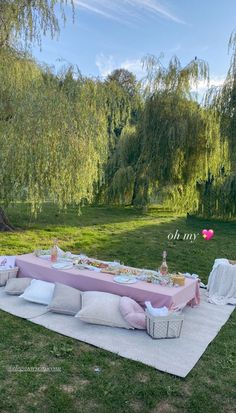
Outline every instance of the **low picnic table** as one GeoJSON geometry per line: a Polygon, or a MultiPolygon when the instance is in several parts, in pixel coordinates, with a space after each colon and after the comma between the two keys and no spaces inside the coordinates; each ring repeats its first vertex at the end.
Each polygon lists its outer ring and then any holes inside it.
{"type": "Polygon", "coordinates": [[[56,282],[68,285],[83,291],[99,291],[116,294],[122,296],[127,296],[135,300],[143,307],[145,307],[145,301],[150,301],[154,307],[161,307],[165,306],[169,308],[185,304],[189,304],[193,306],[199,304],[200,300],[199,285],[198,280],[186,278],[184,286],[175,287],[163,286],[156,284],[149,283],[140,280],[134,284],[122,284],[116,283],[113,279],[113,275],[107,273],[91,271],[92,270],[74,268],[65,270],[52,268],[52,263],[48,260],[37,257],[33,254],[26,254],[16,257],[16,264],[19,268],[18,277],[29,277],[55,283],[56,282]]]}

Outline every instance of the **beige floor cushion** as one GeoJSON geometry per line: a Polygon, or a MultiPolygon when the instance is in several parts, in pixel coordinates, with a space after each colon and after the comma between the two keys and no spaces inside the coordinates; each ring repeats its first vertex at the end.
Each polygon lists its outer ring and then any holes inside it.
{"type": "Polygon", "coordinates": [[[53,295],[52,300],[49,305],[48,309],[53,312],[69,315],[73,315],[74,316],[81,308],[81,294],[80,290],[71,287],[60,283],[55,283],[55,286],[53,295]]]}
{"type": "Polygon", "coordinates": [[[79,319],[85,322],[93,324],[98,324],[115,327],[119,327],[129,329],[134,328],[126,322],[122,316],[119,308],[120,300],[120,296],[108,293],[93,291],[90,291],[82,293],[82,308],[76,315],[79,319]]]}
{"type": "Polygon", "coordinates": [[[27,277],[23,277],[21,278],[10,278],[7,282],[4,290],[7,294],[14,295],[18,295],[23,294],[25,290],[30,284],[32,280],[32,278],[27,277]]]}
{"type": "Polygon", "coordinates": [[[0,274],[0,287],[5,286],[9,278],[9,276],[8,271],[2,271],[1,269],[0,274]]]}

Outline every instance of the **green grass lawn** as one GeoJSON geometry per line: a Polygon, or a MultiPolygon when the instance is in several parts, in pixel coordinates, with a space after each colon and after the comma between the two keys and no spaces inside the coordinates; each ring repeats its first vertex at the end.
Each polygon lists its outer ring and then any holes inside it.
{"type": "MultiPolygon", "coordinates": [[[[235,356],[236,352],[235,331],[236,317],[235,312],[206,351],[191,373],[184,379],[165,374],[139,363],[128,360],[86,344],[59,335],[8,314],[1,312],[0,325],[0,412],[59,413],[109,413],[149,412],[162,413],[182,412],[201,413],[234,412],[236,403],[235,396],[235,356]],[[9,370],[14,366],[36,368],[45,366],[59,369],[54,372],[14,372],[9,370]]],[[[17,205],[8,211],[12,223],[22,230],[15,233],[0,233],[1,245],[0,254],[21,254],[32,251],[37,248],[49,248],[56,236],[62,249],[76,252],[81,251],[91,256],[106,259],[118,259],[129,265],[155,269],[160,265],[162,250],[167,249],[170,270],[197,272],[205,283],[216,256],[236,259],[236,223],[212,222],[191,218],[187,220],[182,216],[177,217],[166,211],[154,209],[144,214],[137,210],[129,208],[86,208],[80,217],[72,207],[65,213],[60,213],[48,204],[36,219],[29,219],[26,206],[17,205]],[[184,233],[200,233],[203,228],[213,228],[216,234],[212,240],[206,242],[200,234],[194,242],[182,240],[184,233]],[[178,228],[181,240],[168,240],[168,234],[175,233],[178,228]]]]}

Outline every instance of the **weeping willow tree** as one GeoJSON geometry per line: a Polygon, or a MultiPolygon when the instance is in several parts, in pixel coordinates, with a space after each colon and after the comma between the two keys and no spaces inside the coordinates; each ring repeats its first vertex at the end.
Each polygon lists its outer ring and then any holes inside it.
{"type": "Polygon", "coordinates": [[[141,107],[141,97],[139,93],[139,85],[134,74],[124,69],[116,69],[106,79],[105,83],[107,98],[108,122],[108,128],[110,147],[110,151],[113,152],[122,134],[123,129],[130,124],[136,124],[141,107]]]}
{"type": "MultiPolygon", "coordinates": [[[[61,12],[64,17],[63,6],[67,1],[44,0],[20,1],[1,1],[0,10],[0,110],[0,200],[4,205],[24,199],[31,204],[34,213],[46,199],[54,202],[63,207],[70,203],[78,205],[85,200],[90,201],[93,195],[94,184],[100,177],[102,170],[101,166],[106,159],[107,113],[104,107],[104,91],[99,81],[92,81],[75,74],[70,69],[60,76],[54,76],[49,70],[45,70],[36,65],[28,55],[17,50],[18,40],[23,40],[26,46],[34,41],[40,42],[41,36],[49,31],[53,37],[60,29],[54,10],[57,3],[61,4],[61,12]]],[[[12,229],[3,211],[1,209],[0,220],[0,228],[4,230],[12,229]]]]}
{"type": "Polygon", "coordinates": [[[175,56],[170,62],[167,68],[162,65],[161,60],[150,56],[146,60],[147,77],[144,84],[145,105],[136,130],[130,130],[125,133],[110,164],[113,172],[108,191],[111,200],[117,203],[125,203],[129,201],[134,204],[143,205],[153,202],[164,202],[177,210],[197,210],[199,194],[196,189],[197,182],[204,180],[212,173],[216,173],[219,169],[221,164],[221,152],[220,129],[213,110],[203,108],[192,98],[191,87],[201,79],[208,80],[208,67],[205,62],[195,59],[183,68],[175,56]]]}
{"type": "Polygon", "coordinates": [[[0,198],[5,204],[23,199],[30,203],[34,212],[46,200],[53,201],[62,207],[70,203],[78,205],[84,200],[91,201],[93,194],[93,185],[99,178],[101,171],[100,165],[105,161],[107,146],[107,119],[103,104],[104,98],[101,83],[81,78],[75,81],[71,75],[71,70],[57,78],[40,70],[33,62],[24,60],[16,59],[9,69],[4,65],[0,66],[1,85],[8,92],[9,104],[0,123],[0,145],[2,149],[0,153],[0,198]]]}
{"type": "Polygon", "coordinates": [[[68,4],[72,6],[74,13],[74,4],[73,0],[1,0],[0,5],[0,48],[6,48],[19,46],[19,43],[22,43],[24,47],[32,45],[32,43],[36,42],[41,45],[42,34],[45,35],[49,32],[51,37],[55,37],[59,32],[59,24],[58,19],[55,13],[56,4],[60,6],[61,17],[65,22],[65,17],[64,6],[68,4]]]}
{"type": "MultiPolygon", "coordinates": [[[[165,68],[161,59],[150,56],[143,61],[147,74],[141,87],[131,73],[123,69],[116,70],[104,81],[83,77],[80,72],[71,67],[56,75],[46,68],[35,63],[29,53],[29,47],[34,41],[41,45],[41,36],[50,31],[52,38],[60,31],[55,11],[56,4],[61,5],[61,17],[65,18],[64,7],[68,1],[44,0],[3,0],[0,5],[0,202],[4,206],[17,201],[27,201],[31,206],[32,212],[36,212],[45,201],[54,202],[62,208],[70,204],[79,205],[95,201],[122,204],[146,205],[152,202],[161,202],[179,211],[197,211],[203,215],[222,214],[227,217],[236,213],[236,110],[236,34],[232,35],[230,45],[233,50],[230,69],[222,90],[212,92],[205,106],[201,106],[195,99],[190,89],[200,81],[208,79],[208,67],[206,63],[196,58],[183,68],[175,56],[165,68]],[[229,196],[226,202],[224,192],[229,196]]],[[[0,229],[7,230],[12,228],[1,208],[0,213],[0,229]]]]}
{"type": "MultiPolygon", "coordinates": [[[[64,6],[68,1],[43,0],[25,1],[3,1],[0,8],[0,18],[3,24],[0,33],[0,145],[0,201],[5,205],[22,200],[30,203],[32,211],[36,213],[44,201],[54,202],[62,208],[69,204],[80,205],[85,202],[91,202],[104,183],[105,167],[119,140],[123,129],[134,117],[138,93],[131,93],[127,86],[127,74],[136,88],[134,76],[126,71],[125,78],[121,69],[119,77],[110,77],[104,82],[83,77],[79,72],[75,73],[73,68],[69,68],[60,75],[54,75],[51,71],[36,64],[26,52],[19,48],[19,39],[27,47],[35,41],[40,44],[41,36],[50,31],[52,38],[59,32],[59,25],[54,11],[57,3],[61,4],[61,12],[64,19],[64,6]]],[[[1,211],[0,225],[1,229],[10,229],[10,225],[2,209],[1,211]]]]}
{"type": "MultiPolygon", "coordinates": [[[[23,104],[27,103],[24,97],[29,96],[30,84],[38,93],[40,89],[39,85],[42,80],[40,71],[20,50],[26,50],[34,41],[40,45],[42,36],[49,32],[53,38],[59,31],[59,23],[55,11],[56,5],[60,5],[61,16],[65,21],[64,5],[69,4],[73,6],[73,1],[61,0],[2,0],[0,4],[0,107],[1,111],[0,122],[0,143],[1,147],[0,158],[1,159],[0,168],[1,202],[8,203],[15,195],[15,200],[20,198],[25,189],[28,193],[28,198],[32,192],[32,186],[27,189],[27,168],[34,159],[28,157],[28,166],[24,161],[27,157],[27,149],[32,136],[30,135],[24,140],[22,135],[18,134],[19,130],[23,130],[29,123],[29,118],[26,117],[28,107],[23,108],[23,104]],[[26,169],[24,173],[19,166],[25,163],[26,169]],[[12,159],[10,159],[8,148],[12,149],[12,159]],[[21,125],[17,123],[20,119],[26,123],[21,125]],[[15,167],[15,177],[12,172],[15,167]],[[22,153],[24,147],[26,152],[22,153]]],[[[5,230],[13,229],[1,207],[0,212],[0,229],[5,230]]],[[[39,192],[36,188],[39,184],[35,181],[35,189],[34,193],[39,192]]],[[[35,117],[38,121],[39,114],[35,117]]],[[[38,195],[33,197],[36,199],[38,195]]]]}
{"type": "MultiPolygon", "coordinates": [[[[116,170],[116,165],[114,164],[114,160],[119,152],[120,143],[129,128],[133,128],[137,123],[142,110],[142,98],[140,92],[140,85],[134,74],[124,69],[117,69],[109,75],[103,84],[105,96],[104,105],[106,107],[107,115],[108,151],[108,156],[106,164],[104,168],[103,180],[98,183],[97,190],[96,202],[101,203],[110,203],[114,198],[110,190],[109,185],[116,170]]],[[[120,200],[123,199],[123,191],[126,191],[124,184],[125,184],[125,177],[120,188],[121,192],[120,194],[116,194],[120,200]]]]}
{"type": "Polygon", "coordinates": [[[215,115],[218,119],[220,123],[220,129],[222,144],[222,148],[229,148],[221,154],[224,160],[224,164],[218,173],[211,176],[199,186],[199,190],[201,207],[200,211],[205,215],[227,218],[230,218],[236,215],[236,32],[233,32],[230,38],[228,47],[231,54],[230,66],[224,83],[222,87],[213,88],[207,92],[205,106],[211,110],[215,111],[215,115]]]}
{"type": "Polygon", "coordinates": [[[108,161],[106,179],[107,179],[107,183],[105,195],[105,202],[120,205],[131,205],[133,199],[136,168],[136,162],[138,161],[140,154],[139,140],[136,127],[133,125],[127,125],[124,129],[121,137],[116,149],[108,161]]]}

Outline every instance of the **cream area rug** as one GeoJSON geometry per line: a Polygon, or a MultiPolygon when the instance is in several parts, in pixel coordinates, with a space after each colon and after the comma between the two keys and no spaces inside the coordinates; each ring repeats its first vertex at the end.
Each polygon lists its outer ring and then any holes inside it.
{"type": "Polygon", "coordinates": [[[140,362],[157,369],[177,376],[184,377],[190,372],[204,352],[209,344],[215,337],[227,320],[235,307],[231,305],[224,305],[218,306],[208,303],[204,290],[201,294],[201,303],[199,307],[191,308],[187,306],[184,310],[185,317],[181,337],[177,339],[170,339],[154,340],[143,331],[134,330],[130,330],[87,324],[74,317],[47,312],[46,306],[30,303],[21,298],[7,295],[4,291],[4,288],[0,288],[0,309],[9,313],[28,320],[60,334],[76,339],[117,354],[123,357],[140,362]]]}

